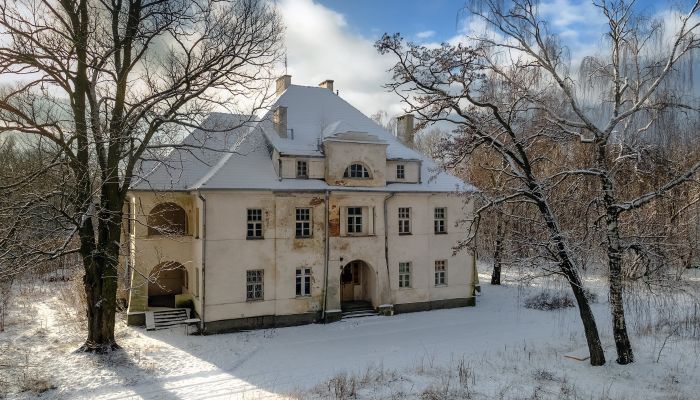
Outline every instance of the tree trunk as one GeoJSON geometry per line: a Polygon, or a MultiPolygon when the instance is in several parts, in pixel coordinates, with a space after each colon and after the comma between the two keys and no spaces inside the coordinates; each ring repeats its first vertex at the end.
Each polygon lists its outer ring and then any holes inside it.
{"type": "Polygon", "coordinates": [[[625,365],[633,362],[634,358],[633,351],[627,330],[625,316],[623,297],[622,278],[622,252],[620,246],[620,242],[618,224],[618,217],[617,213],[613,211],[609,211],[606,217],[608,245],[607,252],[609,263],[609,298],[611,310],[613,326],[613,334],[616,346],[618,364],[625,365]]]}
{"type": "Polygon", "coordinates": [[[503,220],[501,212],[497,212],[496,233],[496,239],[494,253],[494,263],[492,275],[491,280],[491,285],[500,285],[501,283],[502,256],[503,240],[504,233],[503,232],[503,220]]]}
{"type": "Polygon", "coordinates": [[[574,294],[577,304],[584,329],[590,356],[590,364],[594,366],[600,366],[605,364],[605,357],[600,340],[596,322],[588,301],[585,295],[580,277],[577,268],[569,255],[569,250],[566,244],[564,236],[561,233],[554,215],[544,197],[533,185],[530,188],[539,209],[544,218],[550,234],[551,241],[555,245],[561,270],[566,277],[574,294]]]}
{"type": "Polygon", "coordinates": [[[117,269],[113,262],[88,257],[83,259],[86,266],[86,273],[84,277],[84,287],[86,295],[88,328],[86,341],[78,351],[101,353],[119,349],[114,336],[116,305],[117,277],[117,269]]]}
{"type": "MultiPolygon", "coordinates": [[[[617,363],[624,365],[634,362],[633,350],[627,331],[624,307],[622,285],[622,251],[619,228],[619,210],[616,206],[613,182],[607,174],[603,174],[600,178],[603,195],[603,199],[606,209],[606,235],[608,244],[607,251],[609,270],[609,297],[613,326],[613,334],[616,346],[617,356],[617,363]]],[[[607,152],[605,142],[601,141],[597,147],[597,165],[604,171],[611,170],[606,166],[607,152]]]]}

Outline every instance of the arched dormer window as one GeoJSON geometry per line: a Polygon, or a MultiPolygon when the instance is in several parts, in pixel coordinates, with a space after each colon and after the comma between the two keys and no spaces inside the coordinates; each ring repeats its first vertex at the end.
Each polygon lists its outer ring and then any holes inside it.
{"type": "Polygon", "coordinates": [[[347,167],[344,173],[344,178],[370,178],[369,170],[361,163],[354,163],[347,167]]]}
{"type": "Polygon", "coordinates": [[[185,210],[177,204],[170,202],[157,204],[151,211],[148,216],[147,222],[148,226],[148,235],[185,235],[187,231],[186,227],[187,223],[187,218],[185,210]]]}

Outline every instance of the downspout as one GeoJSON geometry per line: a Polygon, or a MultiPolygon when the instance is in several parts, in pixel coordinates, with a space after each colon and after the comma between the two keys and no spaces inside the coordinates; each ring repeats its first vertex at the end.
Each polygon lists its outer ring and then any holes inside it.
{"type": "Polygon", "coordinates": [[[391,295],[391,286],[390,282],[391,280],[391,276],[389,264],[388,243],[388,207],[387,203],[389,199],[393,197],[396,193],[390,193],[384,200],[383,209],[384,213],[383,217],[384,221],[384,231],[385,253],[385,261],[387,273],[387,282],[390,300],[393,305],[393,299],[391,295]]]}
{"type": "Polygon", "coordinates": [[[202,234],[200,235],[200,239],[202,242],[201,269],[201,312],[200,331],[203,335],[205,328],[205,292],[206,288],[205,281],[206,249],[206,226],[207,228],[206,219],[206,199],[202,196],[201,192],[198,192],[198,198],[202,201],[203,205],[202,210],[202,234]]]}
{"type": "Polygon", "coordinates": [[[324,232],[325,236],[324,253],[324,296],[321,319],[324,323],[326,320],[326,315],[328,292],[328,282],[329,260],[329,192],[330,191],[326,190],[324,196],[325,211],[324,232]]]}

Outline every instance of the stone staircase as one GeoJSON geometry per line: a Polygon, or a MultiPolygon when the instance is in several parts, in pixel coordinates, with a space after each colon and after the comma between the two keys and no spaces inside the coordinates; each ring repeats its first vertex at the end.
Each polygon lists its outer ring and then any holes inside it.
{"type": "Polygon", "coordinates": [[[149,311],[146,312],[146,330],[153,330],[166,329],[172,327],[186,324],[186,322],[189,318],[190,309],[186,308],[171,308],[173,309],[168,309],[149,311]]]}
{"type": "Polygon", "coordinates": [[[341,306],[342,314],[341,319],[347,319],[379,315],[373,308],[371,303],[367,301],[353,301],[351,302],[343,302],[341,306]]]}

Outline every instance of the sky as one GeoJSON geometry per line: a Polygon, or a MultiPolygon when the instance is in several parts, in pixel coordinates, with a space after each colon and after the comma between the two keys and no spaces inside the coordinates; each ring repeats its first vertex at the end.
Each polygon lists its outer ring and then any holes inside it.
{"type": "MultiPolygon", "coordinates": [[[[397,97],[382,87],[392,78],[387,71],[395,61],[389,56],[379,55],[372,45],[383,34],[400,32],[405,39],[424,44],[455,43],[470,26],[470,21],[463,9],[467,0],[279,0],[278,4],[286,26],[287,71],[292,77],[293,84],[315,85],[326,79],[333,79],[341,96],[366,114],[370,115],[381,110],[393,116],[402,114],[404,110],[397,97]]],[[[606,27],[602,13],[588,0],[540,0],[541,15],[569,48],[573,62],[583,55],[598,52],[601,39],[606,27]]],[[[690,0],[666,1],[640,0],[634,6],[647,15],[657,15],[676,5],[688,10],[690,0]]]]}

